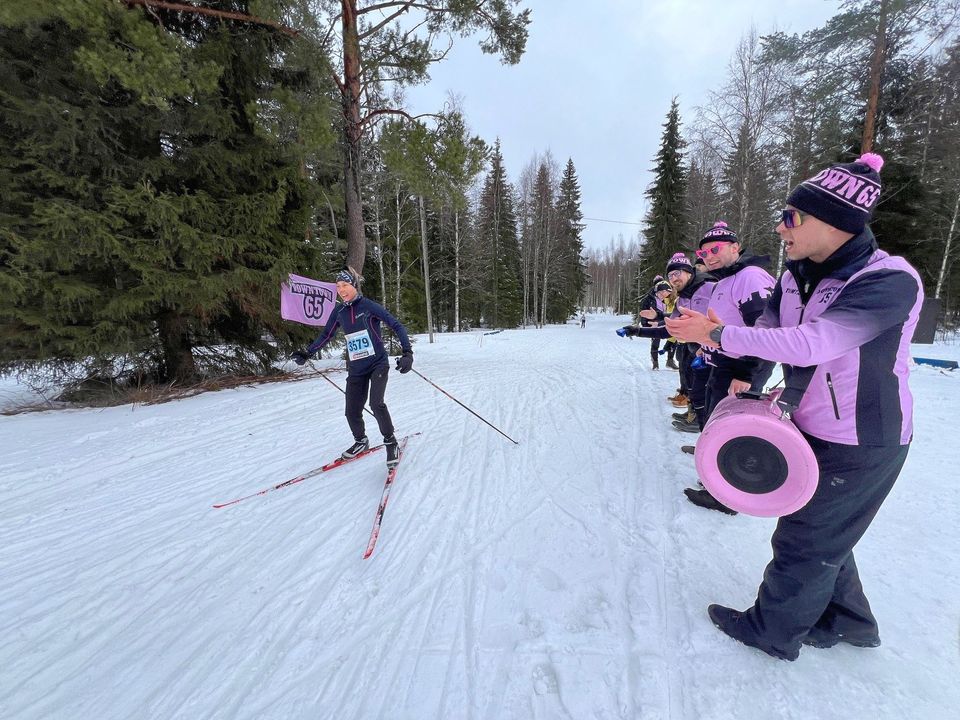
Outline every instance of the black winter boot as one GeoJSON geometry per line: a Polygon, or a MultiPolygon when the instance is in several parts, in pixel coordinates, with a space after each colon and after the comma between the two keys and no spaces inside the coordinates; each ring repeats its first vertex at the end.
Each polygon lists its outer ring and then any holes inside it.
{"type": "Polygon", "coordinates": [[[683,491],[689,501],[698,506],[707,509],[715,510],[730,515],[738,515],[737,511],[734,510],[721,503],[717,500],[705,489],[696,490],[691,488],[687,488],[683,491]]]}
{"type": "Polygon", "coordinates": [[[698,423],[694,422],[686,422],[682,420],[673,420],[672,424],[674,428],[682,432],[693,433],[700,433],[701,431],[698,423]]]}
{"type": "Polygon", "coordinates": [[[775,658],[788,661],[795,661],[799,655],[799,649],[787,649],[765,643],[752,629],[744,618],[745,614],[727,607],[712,603],[708,608],[708,615],[715,626],[727,635],[743,644],[757,649],[775,658]]]}
{"type": "Polygon", "coordinates": [[[802,644],[821,649],[831,648],[840,643],[845,643],[855,647],[864,648],[875,648],[880,646],[881,642],[879,636],[861,637],[831,634],[814,626],[802,641],[802,644]]]}

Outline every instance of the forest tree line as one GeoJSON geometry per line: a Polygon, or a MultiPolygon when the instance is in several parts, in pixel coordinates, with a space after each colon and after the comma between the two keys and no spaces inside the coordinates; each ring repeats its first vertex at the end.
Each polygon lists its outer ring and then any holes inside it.
{"type": "Polygon", "coordinates": [[[956,273],[960,227],[960,41],[958,30],[960,4],[955,0],[848,0],[825,25],[801,34],[745,32],[732,55],[723,85],[711,91],[705,104],[695,108],[688,123],[682,123],[676,99],[668,111],[647,197],[648,211],[636,241],[621,241],[588,256],[589,274],[595,283],[603,277],[604,292],[588,304],[617,307],[617,285],[631,292],[620,309],[635,313],[638,294],[645,294],[671,254],[682,249],[692,254],[702,234],[717,220],[725,220],[752,253],[771,255],[771,272],[779,275],[785,259],[775,228],[788,193],[797,184],[832,163],[852,161],[865,151],[877,152],[886,159],[881,175],[883,189],[871,226],[882,250],[904,256],[919,270],[928,296],[941,299],[941,322],[951,328],[960,324],[960,276],[956,273]],[[616,277],[630,277],[630,283],[614,283],[616,277]]]}
{"type": "Polygon", "coordinates": [[[535,153],[517,178],[509,178],[498,139],[477,137],[454,100],[425,117],[412,117],[404,105],[404,87],[428,81],[429,67],[468,34],[505,64],[521,61],[531,17],[515,0],[419,0],[208,0],[39,0],[0,5],[0,284],[0,369],[112,381],[184,383],[223,372],[264,374],[315,330],[280,320],[278,288],[289,272],[323,279],[348,262],[365,275],[363,292],[395,313],[414,333],[561,323],[584,305],[632,310],[673,251],[692,248],[715,219],[727,220],[752,252],[770,253],[775,271],[784,262],[774,227],[788,189],[830,162],[853,160],[867,146],[885,157],[884,190],[872,225],[884,250],[905,255],[920,271],[929,295],[941,298],[947,323],[957,323],[960,286],[955,276],[960,209],[960,42],[957,37],[958,0],[849,0],[825,26],[802,34],[746,32],[731,59],[727,79],[684,125],[676,100],[667,114],[639,235],[584,253],[580,182],[573,159],[535,153]]]}
{"type": "Polygon", "coordinates": [[[0,7],[0,348],[0,368],[74,380],[185,383],[220,373],[270,373],[276,361],[317,333],[279,318],[279,287],[290,272],[326,280],[348,262],[364,274],[363,292],[396,313],[413,333],[557,322],[575,312],[585,280],[581,263],[580,187],[574,164],[536,155],[517,185],[508,179],[499,145],[474,136],[460,110],[451,104],[425,117],[411,117],[404,107],[403,87],[427,80],[427,69],[457,37],[479,33],[482,48],[511,64],[521,59],[530,16],[512,0],[358,2],[354,0],[218,0],[200,3],[147,0],[41,0],[0,7]]]}

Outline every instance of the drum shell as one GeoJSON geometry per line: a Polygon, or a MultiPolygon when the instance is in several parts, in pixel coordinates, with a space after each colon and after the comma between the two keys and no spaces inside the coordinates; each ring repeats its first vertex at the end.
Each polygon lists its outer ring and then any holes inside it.
{"type": "Polygon", "coordinates": [[[803,435],[790,420],[785,418],[771,398],[753,399],[726,397],[716,406],[696,444],[695,455],[696,469],[703,485],[718,501],[737,511],[760,517],[778,517],[796,512],[808,502],[816,490],[819,477],[819,468],[815,455],[803,435]],[[745,437],[759,438],[771,444],[779,451],[786,464],[786,477],[780,486],[768,492],[746,492],[727,481],[721,472],[718,461],[722,448],[733,439],[745,437]]]}

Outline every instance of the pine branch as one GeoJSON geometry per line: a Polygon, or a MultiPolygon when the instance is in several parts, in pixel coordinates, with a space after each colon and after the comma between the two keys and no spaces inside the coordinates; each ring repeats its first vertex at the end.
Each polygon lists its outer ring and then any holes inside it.
{"type": "MultiPolygon", "coordinates": [[[[409,10],[414,3],[412,0],[404,3],[402,7],[384,19],[379,23],[373,26],[359,35],[361,41],[374,34],[387,25],[393,20],[409,10]]],[[[377,6],[372,6],[356,13],[359,15],[377,8],[377,6]]]]}
{"type": "Polygon", "coordinates": [[[414,116],[403,110],[399,109],[393,109],[385,108],[371,111],[361,119],[360,126],[364,127],[375,117],[388,114],[403,116],[409,120],[414,121],[423,117],[441,117],[435,113],[425,113],[414,116]]]}
{"type": "Polygon", "coordinates": [[[154,7],[173,11],[190,13],[240,21],[274,28],[291,37],[299,37],[300,31],[270,20],[247,14],[230,11],[219,10],[163,0],[119,0],[129,6],[143,6],[149,13],[154,7]]]}

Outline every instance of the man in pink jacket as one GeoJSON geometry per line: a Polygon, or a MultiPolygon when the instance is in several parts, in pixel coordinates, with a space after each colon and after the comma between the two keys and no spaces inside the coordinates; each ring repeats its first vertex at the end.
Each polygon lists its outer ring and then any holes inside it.
{"type": "Polygon", "coordinates": [[[792,420],[805,436],[818,460],[820,471],[819,488],[804,509],[780,518],[772,538],[773,558],[765,572],[754,606],[742,612],[719,605],[709,605],[708,614],[717,627],[732,638],[781,659],[796,660],[802,644],[826,649],[842,642],[859,647],[879,647],[879,630],[859,578],[852,550],[869,526],[900,473],[912,439],[912,401],[908,386],[909,347],[923,300],[922,282],[908,262],[879,250],[868,223],[879,195],[882,158],[868,153],[852,163],[829,167],[797,186],[789,195],[778,230],[789,261],[755,327],[724,326],[716,315],[682,310],[684,317],[666,320],[669,332],[680,339],[782,363],[788,378],[794,368],[816,366],[815,373],[792,420]]]}

